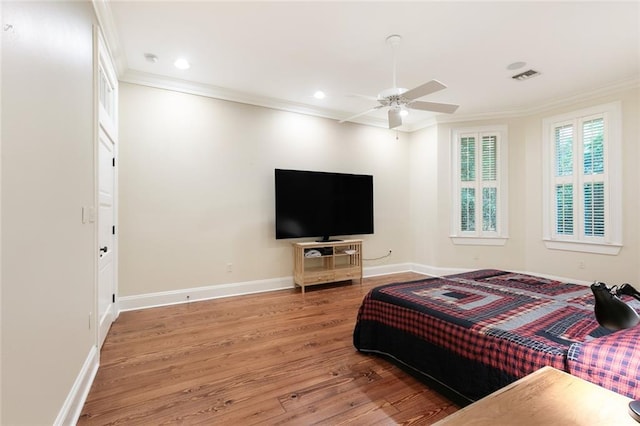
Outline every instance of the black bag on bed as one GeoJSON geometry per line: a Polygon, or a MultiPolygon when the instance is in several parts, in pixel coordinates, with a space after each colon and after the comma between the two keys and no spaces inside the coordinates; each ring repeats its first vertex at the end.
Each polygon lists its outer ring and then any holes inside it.
{"type": "Polygon", "coordinates": [[[633,308],[616,296],[615,290],[609,289],[604,283],[596,282],[590,286],[595,298],[595,305],[594,309],[596,318],[600,325],[611,330],[616,330],[628,328],[635,326],[640,322],[640,318],[637,313],[633,308]]]}

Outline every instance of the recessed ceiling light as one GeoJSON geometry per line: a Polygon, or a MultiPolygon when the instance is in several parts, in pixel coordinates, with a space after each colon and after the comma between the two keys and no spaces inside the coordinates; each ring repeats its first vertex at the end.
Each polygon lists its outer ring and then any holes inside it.
{"type": "Polygon", "coordinates": [[[324,99],[326,96],[324,92],[319,90],[315,92],[313,96],[317,99],[324,99]]]}
{"type": "Polygon", "coordinates": [[[518,61],[519,62],[515,62],[508,65],[507,68],[509,70],[514,70],[519,69],[525,66],[526,64],[526,62],[518,61]]]}
{"type": "Polygon", "coordinates": [[[158,62],[158,58],[155,54],[149,53],[145,53],[144,56],[147,61],[152,63],[156,63],[158,62]]]}
{"type": "Polygon", "coordinates": [[[178,58],[174,63],[174,66],[179,69],[184,70],[191,68],[189,63],[186,59],[182,58],[178,58]]]}

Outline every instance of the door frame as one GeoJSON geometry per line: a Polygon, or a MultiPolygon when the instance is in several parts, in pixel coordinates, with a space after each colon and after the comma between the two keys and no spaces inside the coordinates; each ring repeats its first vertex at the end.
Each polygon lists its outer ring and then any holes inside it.
{"type": "Polygon", "coordinates": [[[115,229],[113,236],[113,295],[113,301],[109,308],[111,312],[111,322],[108,327],[116,320],[120,312],[118,300],[118,236],[119,232],[118,215],[118,109],[118,82],[113,59],[101,29],[97,24],[93,26],[94,37],[94,123],[94,210],[95,214],[94,229],[94,312],[91,324],[94,330],[94,341],[99,353],[107,333],[108,329],[101,336],[100,323],[99,300],[99,249],[100,212],[99,192],[100,188],[99,171],[100,135],[101,127],[113,142],[114,171],[113,208],[113,218],[115,229]],[[112,116],[106,113],[100,102],[100,69],[102,65],[108,79],[112,82],[114,87],[113,110],[112,116]]]}

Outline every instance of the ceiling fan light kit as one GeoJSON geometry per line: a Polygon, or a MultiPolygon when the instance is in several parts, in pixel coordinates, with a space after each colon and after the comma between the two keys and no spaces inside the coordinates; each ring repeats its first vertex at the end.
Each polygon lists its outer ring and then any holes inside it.
{"type": "Polygon", "coordinates": [[[386,42],[392,47],[393,53],[393,87],[382,91],[377,95],[376,100],[381,104],[365,111],[339,121],[340,123],[351,121],[358,117],[365,115],[382,108],[389,108],[388,113],[388,119],[389,129],[393,129],[402,125],[402,116],[406,116],[408,113],[407,109],[412,109],[443,113],[452,113],[456,111],[459,105],[432,102],[418,101],[418,99],[422,97],[446,88],[447,86],[436,80],[432,80],[417,87],[410,90],[398,87],[396,81],[396,49],[400,44],[402,37],[396,34],[386,37],[386,42]]]}

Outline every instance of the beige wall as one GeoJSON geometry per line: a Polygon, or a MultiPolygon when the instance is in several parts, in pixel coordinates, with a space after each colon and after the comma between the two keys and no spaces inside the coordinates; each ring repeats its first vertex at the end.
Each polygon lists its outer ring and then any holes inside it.
{"type": "Polygon", "coordinates": [[[130,84],[121,84],[120,235],[120,296],[124,296],[291,276],[291,252],[288,240],[275,241],[273,227],[273,168],[288,168],[374,174],[376,234],[365,237],[365,257],[378,257],[393,249],[393,257],[365,263],[365,267],[411,263],[438,268],[497,268],[519,270],[589,281],[597,279],[613,283],[637,280],[638,228],[633,218],[638,206],[638,185],[625,185],[625,246],[619,257],[548,250],[541,242],[541,125],[544,117],[618,99],[623,99],[625,182],[637,182],[637,121],[638,107],[637,90],[630,90],[586,102],[523,117],[441,124],[395,138],[391,131],[246,105],[130,84]],[[504,247],[454,245],[450,240],[451,178],[450,142],[452,129],[506,124],[508,131],[508,177],[509,239],[504,247]],[[226,272],[226,264],[233,263],[233,272],[226,272]],[[581,260],[587,267],[578,269],[581,260]]]}
{"type": "Polygon", "coordinates": [[[81,223],[81,207],[94,205],[93,75],[92,36],[93,11],[90,3],[60,3],[2,2],[3,24],[10,23],[14,29],[2,33],[2,155],[1,159],[2,231],[1,239],[2,275],[2,416],[0,423],[4,425],[34,424],[53,424],[95,341],[94,330],[89,329],[89,313],[94,311],[94,261],[96,250],[93,225],[81,223]]]}
{"type": "Polygon", "coordinates": [[[441,225],[439,213],[438,162],[438,127],[434,125],[425,129],[410,134],[410,195],[412,262],[424,265],[437,266],[436,255],[438,248],[433,242],[433,236],[437,234],[441,225]]]}
{"type": "Polygon", "coordinates": [[[375,235],[365,235],[365,258],[380,257],[392,249],[392,257],[364,264],[370,266],[407,262],[412,257],[410,252],[408,140],[402,133],[397,141],[395,132],[353,124],[340,124],[336,121],[130,84],[120,85],[120,169],[119,240],[120,256],[119,295],[124,296],[292,276],[291,240],[274,240],[274,168],[284,168],[370,174],[374,175],[375,235]],[[232,272],[227,272],[227,263],[233,264],[232,272]]]}
{"type": "MultiPolygon", "coordinates": [[[[0,309],[2,306],[2,287],[3,289],[2,280],[2,250],[3,246],[2,241],[2,183],[2,163],[1,159],[2,155],[2,105],[2,55],[0,50],[0,309]]],[[[0,422],[2,422],[3,416],[3,404],[4,400],[2,390],[3,364],[2,359],[3,349],[2,345],[3,337],[3,317],[0,311],[0,422]]],[[[0,18],[3,17],[2,2],[0,2],[0,18]]],[[[1,19],[0,19],[1,22],[5,22],[1,19]]],[[[0,38],[3,37],[1,34],[0,38]]]]}

